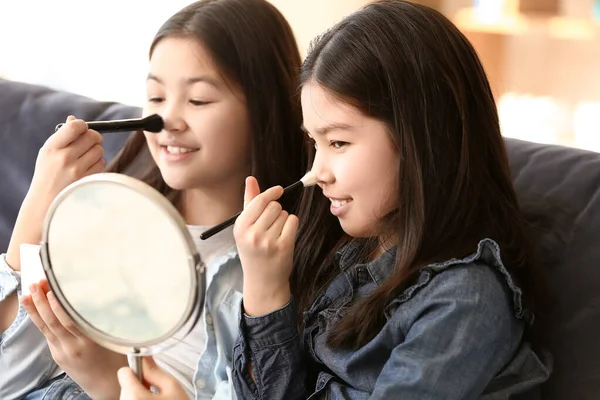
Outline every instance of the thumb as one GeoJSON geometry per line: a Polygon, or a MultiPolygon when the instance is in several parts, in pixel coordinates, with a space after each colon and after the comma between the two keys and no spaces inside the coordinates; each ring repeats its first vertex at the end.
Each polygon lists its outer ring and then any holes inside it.
{"type": "Polygon", "coordinates": [[[256,196],[260,194],[260,189],[257,181],[255,177],[249,176],[251,177],[246,178],[246,181],[244,197],[244,208],[248,207],[247,206],[256,196]]]}
{"type": "Polygon", "coordinates": [[[143,373],[143,378],[145,382],[148,386],[152,386],[156,388],[161,392],[172,385],[177,380],[163,370],[157,365],[152,357],[143,357],[142,363],[143,373]]]}
{"type": "Polygon", "coordinates": [[[130,367],[123,367],[118,370],[117,376],[120,387],[121,387],[120,400],[128,400],[141,399],[151,393],[146,387],[144,387],[130,367]]]}

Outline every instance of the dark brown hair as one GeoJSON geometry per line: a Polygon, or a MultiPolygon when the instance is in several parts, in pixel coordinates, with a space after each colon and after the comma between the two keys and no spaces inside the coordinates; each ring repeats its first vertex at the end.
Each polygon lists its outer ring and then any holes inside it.
{"type": "MultiPolygon", "coordinates": [[[[408,2],[391,0],[372,3],[341,21],[313,43],[302,68],[301,84],[315,82],[333,95],[364,113],[385,123],[390,134],[390,145],[396,149],[399,160],[397,175],[397,208],[384,220],[385,226],[392,226],[398,239],[394,273],[367,298],[356,299],[329,337],[330,344],[337,347],[359,348],[373,338],[385,323],[384,310],[387,304],[413,281],[421,268],[431,263],[467,256],[475,251],[481,238],[491,238],[500,245],[504,265],[528,294],[532,268],[524,219],[520,212],[512,181],[494,99],[484,70],[471,44],[449,20],[433,9],[408,2]]],[[[349,239],[328,211],[329,203],[317,190],[307,190],[301,205],[301,218],[292,279],[292,289],[301,310],[309,307],[321,290],[340,270],[332,264],[332,251],[349,239]]],[[[525,297],[531,310],[532,297],[525,297]]],[[[365,243],[371,250],[376,243],[365,243]]]]}
{"type": "MultiPolygon", "coordinates": [[[[249,113],[253,139],[252,156],[252,175],[256,177],[262,189],[277,185],[288,185],[298,180],[307,171],[306,155],[303,149],[303,135],[301,131],[301,111],[296,91],[301,60],[298,48],[291,28],[285,19],[275,7],[265,0],[204,0],[193,3],[179,11],[166,21],[156,34],[150,49],[150,58],[158,42],[169,37],[190,37],[195,39],[208,50],[220,71],[228,81],[238,85],[245,97],[249,113]]],[[[145,138],[142,132],[135,132],[107,170],[115,172],[127,171],[147,149],[145,138]]],[[[154,187],[176,204],[181,194],[166,185],[157,166],[151,158],[146,158],[151,167],[140,174],[140,178],[154,187]]]]}

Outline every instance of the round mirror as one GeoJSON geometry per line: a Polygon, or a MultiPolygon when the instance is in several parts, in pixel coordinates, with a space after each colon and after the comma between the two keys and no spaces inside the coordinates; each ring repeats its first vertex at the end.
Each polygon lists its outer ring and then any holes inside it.
{"type": "Polygon", "coordinates": [[[52,203],[45,220],[41,245],[42,260],[49,284],[59,302],[83,332],[100,345],[129,356],[130,364],[136,373],[141,377],[141,356],[153,354],[181,339],[195,324],[201,312],[204,300],[205,268],[182,218],[173,205],[155,189],[138,180],[121,174],[104,173],[90,176],[76,182],[62,191],[52,203]]]}

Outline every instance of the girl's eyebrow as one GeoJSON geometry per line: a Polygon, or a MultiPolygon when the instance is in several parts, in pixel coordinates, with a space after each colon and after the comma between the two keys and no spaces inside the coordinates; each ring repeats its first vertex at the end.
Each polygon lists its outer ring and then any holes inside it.
{"type": "MultiPolygon", "coordinates": [[[[344,123],[338,123],[334,122],[319,128],[315,131],[316,134],[321,135],[327,135],[327,134],[337,130],[352,130],[353,128],[352,126],[344,123]]],[[[310,134],[306,127],[302,123],[301,128],[305,133],[310,134]]]]}
{"type": "MultiPolygon", "coordinates": [[[[201,82],[206,83],[216,88],[219,88],[219,84],[212,78],[208,76],[204,75],[201,76],[191,77],[184,80],[186,81],[184,81],[186,85],[193,85],[193,84],[201,82]]],[[[163,85],[163,81],[157,76],[150,73],[149,73],[147,77],[147,80],[153,80],[163,85]]]]}

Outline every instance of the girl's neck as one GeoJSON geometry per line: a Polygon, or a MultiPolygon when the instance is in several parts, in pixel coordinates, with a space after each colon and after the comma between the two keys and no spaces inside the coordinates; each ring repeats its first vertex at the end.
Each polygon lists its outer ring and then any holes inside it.
{"type": "Polygon", "coordinates": [[[380,236],[378,239],[378,244],[373,251],[370,257],[369,261],[373,261],[395,246],[397,245],[397,239],[396,235],[390,235],[386,236],[380,236]]]}
{"type": "Polygon", "coordinates": [[[187,189],[182,192],[179,209],[187,225],[192,225],[210,226],[220,223],[243,209],[243,184],[238,188],[226,187],[222,187],[195,189],[187,189]]]}

